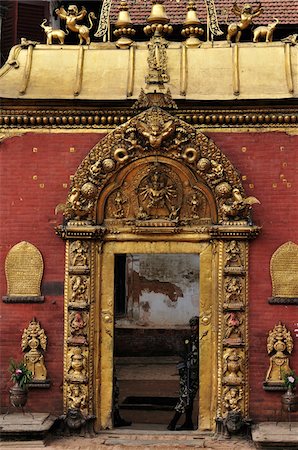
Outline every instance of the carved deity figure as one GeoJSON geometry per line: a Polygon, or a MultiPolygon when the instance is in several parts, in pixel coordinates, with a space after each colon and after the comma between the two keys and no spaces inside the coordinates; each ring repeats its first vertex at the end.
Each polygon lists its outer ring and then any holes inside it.
{"type": "Polygon", "coordinates": [[[239,404],[239,403],[243,397],[243,389],[234,387],[231,388],[227,387],[224,389],[223,396],[223,404],[225,411],[229,412],[227,411],[241,412],[241,408],[239,404]]]}
{"type": "Polygon", "coordinates": [[[93,25],[92,19],[96,19],[95,13],[91,12],[88,15],[88,17],[90,26],[80,25],[76,23],[83,20],[87,14],[85,7],[83,7],[79,13],[77,5],[69,5],[67,11],[62,7],[56,9],[55,12],[59,18],[66,21],[66,27],[73,32],[78,33],[81,46],[85,42],[88,46],[90,43],[90,38],[89,33],[93,25]]]}
{"type": "Polygon", "coordinates": [[[202,207],[204,203],[204,200],[202,195],[198,193],[194,193],[191,197],[188,203],[189,203],[191,211],[191,214],[192,218],[200,218],[201,214],[202,207]]]}
{"type": "Polygon", "coordinates": [[[270,331],[267,340],[267,351],[270,356],[270,365],[266,375],[266,383],[270,385],[283,385],[283,381],[285,374],[291,371],[289,364],[289,356],[292,352],[293,348],[293,340],[290,333],[284,325],[279,322],[279,324],[275,326],[273,330],[270,331]]]}
{"type": "Polygon", "coordinates": [[[242,384],[243,378],[243,358],[237,349],[228,349],[224,355],[224,360],[223,373],[224,377],[223,380],[225,384],[230,385],[237,385],[242,384]]]}
{"type": "Polygon", "coordinates": [[[242,304],[242,295],[241,297],[242,290],[242,286],[241,279],[238,277],[227,277],[225,281],[225,305],[223,306],[228,306],[232,304],[242,304]]]}
{"type": "Polygon", "coordinates": [[[207,176],[209,180],[212,184],[217,183],[223,179],[224,174],[224,170],[222,164],[214,160],[211,160],[210,163],[210,168],[211,170],[208,174],[207,172],[207,176]]]}
{"type": "Polygon", "coordinates": [[[243,265],[241,255],[241,250],[236,240],[232,240],[227,244],[226,249],[226,255],[225,266],[226,268],[237,267],[243,267],[243,265]]]}
{"type": "Polygon", "coordinates": [[[175,125],[172,119],[167,121],[167,122],[155,120],[148,124],[140,120],[137,123],[137,128],[141,135],[143,135],[149,143],[150,147],[157,150],[161,147],[162,142],[172,135],[175,130],[175,125]]]}
{"type": "Polygon", "coordinates": [[[150,210],[151,208],[160,209],[167,208],[165,209],[169,212],[171,205],[172,200],[177,196],[175,188],[170,184],[167,176],[156,169],[147,179],[146,184],[139,189],[141,197],[146,204],[147,208],[150,210]]]}
{"type": "Polygon", "coordinates": [[[33,377],[33,381],[45,381],[47,377],[47,370],[44,361],[44,357],[42,352],[46,350],[47,338],[44,331],[40,326],[39,322],[34,318],[33,318],[29,325],[27,329],[24,330],[22,337],[22,351],[26,352],[24,356],[24,362],[26,366],[32,373],[33,377]]]}
{"type": "Polygon", "coordinates": [[[69,356],[70,358],[70,362],[68,370],[69,378],[71,381],[84,382],[86,381],[86,359],[81,348],[82,347],[76,347],[70,352],[69,356]]]}
{"type": "Polygon", "coordinates": [[[70,247],[71,257],[71,262],[72,266],[80,266],[84,267],[88,266],[88,262],[87,258],[88,252],[88,244],[83,241],[77,240],[72,243],[70,247]]]}
{"type": "Polygon", "coordinates": [[[225,329],[224,338],[229,341],[234,343],[234,344],[243,342],[242,341],[242,333],[241,328],[240,328],[243,322],[243,318],[239,317],[239,314],[238,314],[234,312],[230,312],[226,314],[225,314],[224,318],[225,324],[225,329]]]}
{"type": "Polygon", "coordinates": [[[86,328],[87,322],[84,318],[83,313],[79,312],[74,312],[70,315],[69,324],[71,336],[68,341],[69,343],[74,344],[87,344],[86,335],[86,328]]]}
{"type": "Polygon", "coordinates": [[[88,302],[88,299],[86,291],[87,291],[87,278],[84,276],[77,276],[79,275],[71,277],[71,284],[72,292],[70,301],[73,302],[88,302]]]}
{"type": "Polygon", "coordinates": [[[122,195],[120,189],[116,194],[114,198],[114,210],[113,214],[115,218],[123,218],[124,216],[124,211],[123,206],[127,201],[128,200],[124,199],[122,195]]]}
{"type": "Polygon", "coordinates": [[[87,396],[86,387],[82,385],[76,384],[71,384],[73,385],[69,385],[68,390],[69,407],[73,409],[85,410],[87,407],[87,396]]]}
{"type": "Polygon", "coordinates": [[[228,26],[227,39],[228,42],[231,42],[232,38],[235,38],[235,43],[239,42],[241,37],[242,31],[249,27],[252,24],[253,18],[257,17],[264,11],[261,7],[261,2],[254,10],[251,4],[247,3],[243,5],[242,10],[235,1],[232,8],[233,13],[240,18],[240,21],[236,23],[236,22],[232,23],[228,26]]]}

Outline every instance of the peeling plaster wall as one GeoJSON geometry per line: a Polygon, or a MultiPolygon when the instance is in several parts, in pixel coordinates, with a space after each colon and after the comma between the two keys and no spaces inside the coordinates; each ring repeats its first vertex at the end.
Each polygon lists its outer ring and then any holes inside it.
{"type": "Polygon", "coordinates": [[[187,326],[189,319],[194,315],[198,315],[199,311],[199,255],[193,254],[186,255],[184,254],[139,254],[128,257],[127,266],[128,308],[132,313],[137,325],[158,327],[187,326]]]}

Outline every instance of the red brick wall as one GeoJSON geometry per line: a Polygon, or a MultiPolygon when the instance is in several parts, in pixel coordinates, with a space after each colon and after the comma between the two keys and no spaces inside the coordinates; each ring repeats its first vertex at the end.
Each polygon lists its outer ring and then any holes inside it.
{"type": "MultiPolygon", "coordinates": [[[[2,316],[0,348],[1,358],[1,393],[4,407],[7,403],[7,390],[10,383],[7,370],[9,357],[21,358],[20,342],[23,330],[35,315],[48,336],[48,348],[45,357],[49,377],[53,383],[51,389],[30,391],[29,407],[34,411],[43,410],[46,404],[50,412],[62,412],[62,397],[61,393],[63,349],[63,296],[54,290],[64,281],[64,242],[54,234],[54,227],[61,222],[61,216],[55,216],[54,211],[56,205],[65,201],[69,186],[69,175],[73,174],[83,158],[97,141],[101,138],[100,134],[29,134],[9,139],[3,142],[0,148],[1,186],[0,196],[1,208],[1,270],[0,274],[1,296],[6,294],[6,284],[4,270],[5,257],[10,248],[18,242],[26,240],[37,246],[43,255],[45,266],[43,285],[47,290],[52,289],[52,294],[46,295],[45,303],[37,305],[1,304],[2,316]]],[[[254,206],[254,222],[262,226],[262,235],[251,243],[250,260],[250,381],[251,391],[250,402],[251,418],[258,420],[272,419],[275,413],[280,413],[280,393],[265,392],[262,386],[269,363],[266,347],[267,333],[280,320],[285,323],[294,338],[294,349],[290,364],[298,373],[298,343],[293,331],[298,320],[297,306],[270,306],[267,301],[271,293],[269,264],[272,253],[282,244],[290,240],[298,244],[297,227],[298,220],[297,197],[297,158],[298,136],[292,136],[282,132],[250,133],[207,133],[227,156],[244,177],[243,183],[248,195],[256,196],[262,203],[254,206]]]]}
{"type": "Polygon", "coordinates": [[[280,392],[264,392],[262,384],[269,366],[269,360],[266,349],[268,332],[281,320],[291,332],[294,342],[294,349],[290,361],[290,365],[298,374],[298,332],[294,333],[294,328],[298,328],[298,306],[291,306],[269,305],[267,299],[271,296],[270,259],[273,253],[279,246],[288,241],[292,241],[298,244],[298,233],[297,229],[298,217],[298,178],[297,174],[298,160],[297,156],[298,136],[292,136],[282,132],[264,133],[208,133],[242,175],[248,177],[243,182],[247,195],[252,195],[258,198],[262,204],[253,206],[253,218],[255,223],[262,226],[262,234],[251,243],[250,252],[249,319],[250,351],[249,367],[250,379],[250,407],[251,417],[256,420],[274,420],[274,414],[280,414],[280,392]]]}
{"type": "Polygon", "coordinates": [[[45,265],[43,283],[47,292],[52,291],[52,295],[46,295],[44,304],[5,304],[1,302],[1,328],[0,351],[1,358],[0,371],[2,407],[6,405],[8,400],[8,388],[11,384],[8,369],[9,357],[21,360],[22,354],[20,344],[23,331],[34,316],[39,320],[48,338],[48,346],[45,356],[46,365],[52,385],[50,390],[35,389],[30,391],[28,406],[32,411],[44,411],[46,405],[47,411],[62,413],[62,397],[61,393],[63,352],[63,297],[61,290],[64,279],[64,242],[55,235],[54,229],[62,220],[62,215],[55,216],[55,208],[57,204],[65,202],[69,186],[69,176],[75,173],[77,167],[88,152],[102,136],[98,134],[81,134],[76,136],[69,134],[30,134],[5,140],[0,147],[1,186],[0,195],[1,213],[0,224],[1,234],[0,273],[1,297],[7,293],[4,269],[5,258],[10,248],[20,241],[28,241],[37,247],[42,253],[45,265]]]}

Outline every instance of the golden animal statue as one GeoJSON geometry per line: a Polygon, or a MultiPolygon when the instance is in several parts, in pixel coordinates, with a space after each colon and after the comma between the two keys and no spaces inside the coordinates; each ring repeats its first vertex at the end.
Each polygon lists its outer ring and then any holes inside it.
{"type": "Polygon", "coordinates": [[[52,26],[46,25],[44,24],[48,21],[45,18],[40,26],[44,29],[44,31],[47,37],[47,41],[46,44],[48,45],[52,45],[53,41],[53,39],[57,39],[55,40],[59,41],[59,44],[63,45],[65,40],[65,36],[69,33],[65,33],[63,30],[57,29],[53,29],[52,26]]]}
{"type": "Polygon", "coordinates": [[[227,41],[230,42],[235,36],[235,43],[239,42],[241,37],[242,31],[246,29],[252,22],[253,18],[258,16],[264,11],[261,7],[261,2],[254,10],[249,3],[243,5],[241,10],[235,1],[232,8],[233,13],[239,17],[240,17],[240,22],[235,22],[231,23],[228,27],[227,36],[227,41]]]}
{"type": "Polygon", "coordinates": [[[87,13],[86,9],[83,6],[79,13],[77,5],[69,5],[67,11],[62,7],[56,9],[55,11],[59,18],[66,21],[66,27],[73,32],[78,33],[81,46],[85,42],[88,46],[90,43],[90,38],[89,33],[93,25],[92,19],[96,19],[94,12],[89,12],[88,16],[90,27],[84,25],[80,25],[76,22],[83,20],[87,13]]]}
{"type": "Polygon", "coordinates": [[[266,26],[260,26],[254,29],[253,32],[253,42],[259,42],[260,38],[264,38],[266,42],[272,42],[273,38],[273,33],[279,21],[278,19],[274,18],[274,22],[270,23],[266,26]]]}

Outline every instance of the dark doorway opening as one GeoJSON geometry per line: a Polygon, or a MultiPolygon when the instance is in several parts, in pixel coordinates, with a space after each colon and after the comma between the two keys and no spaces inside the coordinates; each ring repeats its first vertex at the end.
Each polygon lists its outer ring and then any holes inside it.
{"type": "MultiPolygon", "coordinates": [[[[136,424],[162,424],[166,427],[172,417],[174,407],[179,396],[179,377],[177,367],[184,350],[184,341],[189,333],[188,321],[194,315],[199,315],[199,275],[200,259],[198,254],[117,254],[115,256],[114,289],[115,295],[114,368],[119,384],[119,409],[122,417],[136,424]]],[[[197,417],[194,412],[194,422],[197,423],[197,417]]],[[[197,412],[197,401],[193,410],[197,412]]]]}

